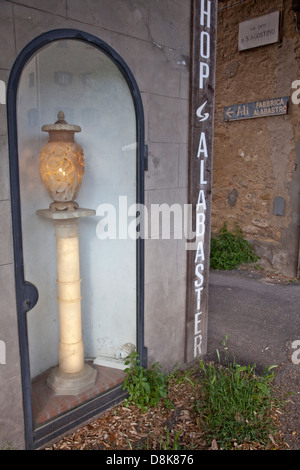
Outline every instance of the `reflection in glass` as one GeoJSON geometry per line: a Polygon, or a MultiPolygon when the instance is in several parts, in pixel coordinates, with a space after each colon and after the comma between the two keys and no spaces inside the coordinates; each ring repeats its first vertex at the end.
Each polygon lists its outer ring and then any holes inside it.
{"type": "MultiPolygon", "coordinates": [[[[49,207],[49,196],[42,182],[39,170],[39,160],[40,150],[47,141],[47,135],[41,131],[42,124],[54,122],[59,111],[63,108],[67,122],[77,124],[82,128],[75,140],[84,148],[85,160],[85,172],[78,198],[79,206],[95,209],[101,204],[110,204],[114,206],[118,218],[119,196],[126,196],[128,208],[136,202],[136,118],[131,94],[125,79],[112,60],[93,46],[77,40],[60,40],[40,49],[24,68],[19,86],[17,108],[20,182],[25,279],[35,284],[39,292],[39,300],[35,308],[28,313],[28,322],[31,376],[34,377],[58,363],[59,322],[57,316],[57,303],[52,300],[57,297],[55,246],[53,226],[35,215],[36,210],[49,207]]],[[[79,227],[82,285],[82,316],[84,343],[87,356],[94,360],[104,358],[119,363],[117,357],[127,344],[136,346],[136,241],[131,239],[113,240],[99,240],[95,230],[100,218],[93,217],[79,227]]]]}

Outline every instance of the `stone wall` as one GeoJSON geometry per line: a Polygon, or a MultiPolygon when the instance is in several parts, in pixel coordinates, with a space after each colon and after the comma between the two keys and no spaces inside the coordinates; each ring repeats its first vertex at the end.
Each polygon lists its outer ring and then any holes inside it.
{"type": "Polygon", "coordinates": [[[254,243],[257,252],[261,257],[260,265],[265,268],[289,276],[297,276],[299,230],[299,145],[298,141],[300,133],[299,120],[299,106],[290,102],[288,115],[227,122],[224,119],[224,107],[236,104],[292,95],[292,84],[299,76],[300,35],[296,31],[294,12],[291,10],[292,0],[270,0],[259,2],[255,0],[248,0],[239,3],[226,0],[219,3],[216,90],[216,110],[213,183],[213,205],[212,226],[215,233],[226,221],[230,229],[238,223],[246,237],[254,243]],[[278,43],[238,52],[238,37],[239,23],[245,20],[267,14],[273,11],[281,11],[281,39],[278,43]],[[273,215],[274,199],[279,196],[285,200],[285,211],[283,216],[273,215]]]}
{"type": "MultiPolygon", "coordinates": [[[[40,34],[56,28],[73,28],[89,32],[105,41],[117,51],[129,66],[140,88],[144,105],[146,128],[146,142],[149,147],[149,171],[145,174],[146,203],[187,203],[187,160],[189,91],[190,1],[156,0],[90,0],[24,0],[8,1],[2,0],[0,4],[0,79],[7,83],[10,70],[18,54],[26,44],[40,34]]],[[[145,341],[150,361],[160,361],[164,367],[171,367],[184,361],[185,284],[186,268],[185,240],[166,240],[160,237],[146,242],[145,265],[145,341]]],[[[10,441],[15,449],[24,447],[24,431],[16,307],[15,298],[10,199],[7,134],[5,105],[0,104],[0,175],[1,179],[0,194],[1,227],[0,234],[0,290],[1,294],[0,327],[0,339],[6,345],[6,364],[0,364],[0,447],[10,441]]]]}

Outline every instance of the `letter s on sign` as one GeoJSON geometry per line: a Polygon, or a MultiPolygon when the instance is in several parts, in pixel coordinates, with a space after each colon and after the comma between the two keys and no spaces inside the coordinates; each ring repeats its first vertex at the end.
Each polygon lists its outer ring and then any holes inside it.
{"type": "Polygon", "coordinates": [[[293,364],[300,364],[300,357],[297,356],[300,356],[300,340],[295,340],[294,342],[293,340],[292,347],[293,349],[298,348],[297,350],[293,352],[291,359],[293,364]]]}
{"type": "Polygon", "coordinates": [[[291,86],[293,89],[298,88],[292,94],[292,100],[293,104],[300,104],[300,80],[295,80],[292,84],[291,86]]]}

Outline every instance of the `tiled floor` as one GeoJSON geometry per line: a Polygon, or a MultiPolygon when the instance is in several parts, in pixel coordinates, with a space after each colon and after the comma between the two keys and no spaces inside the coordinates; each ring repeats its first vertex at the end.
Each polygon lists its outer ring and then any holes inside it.
{"type": "Polygon", "coordinates": [[[32,383],[32,401],[34,428],[35,428],[43,424],[61,414],[97,396],[111,388],[121,383],[125,379],[125,374],[122,370],[90,364],[98,371],[96,383],[94,387],[78,395],[70,395],[60,396],[55,394],[47,385],[47,378],[51,370],[52,369],[46,371],[34,379],[32,383]]]}

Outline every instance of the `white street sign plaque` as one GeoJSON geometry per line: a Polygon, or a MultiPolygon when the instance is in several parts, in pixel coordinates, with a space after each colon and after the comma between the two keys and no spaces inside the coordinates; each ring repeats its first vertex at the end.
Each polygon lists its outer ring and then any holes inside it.
{"type": "Polygon", "coordinates": [[[247,20],[239,24],[239,34],[238,47],[239,51],[241,51],[266,45],[278,42],[279,38],[279,11],[276,11],[269,14],[247,20]]]}

